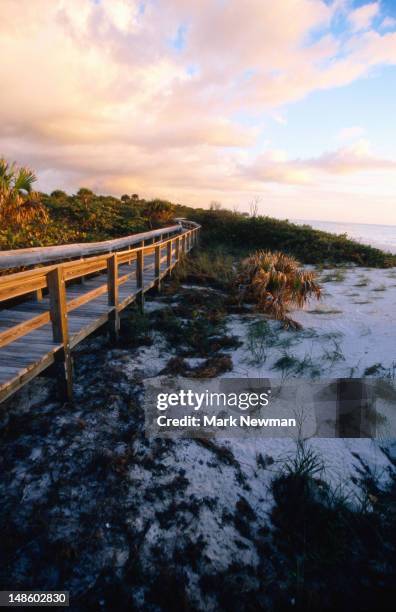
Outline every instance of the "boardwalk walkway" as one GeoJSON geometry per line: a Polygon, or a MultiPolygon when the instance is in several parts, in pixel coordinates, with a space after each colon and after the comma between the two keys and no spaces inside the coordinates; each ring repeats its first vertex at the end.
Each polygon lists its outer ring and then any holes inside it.
{"type": "MultiPolygon", "coordinates": [[[[159,288],[161,280],[194,245],[198,239],[199,225],[183,221],[179,225],[122,239],[122,251],[109,252],[109,246],[118,245],[120,241],[96,243],[101,254],[70,261],[58,261],[50,265],[0,277],[0,301],[3,308],[0,312],[0,403],[10,395],[49,366],[55,364],[59,379],[59,390],[64,398],[72,400],[72,364],[71,351],[75,346],[99,327],[108,321],[111,335],[116,341],[119,329],[119,312],[136,300],[143,305],[144,293],[155,286],[159,288]]],[[[61,251],[61,246],[53,249],[33,249],[0,253],[0,267],[10,261],[13,253],[27,264],[55,257],[55,250],[61,251]]]]}

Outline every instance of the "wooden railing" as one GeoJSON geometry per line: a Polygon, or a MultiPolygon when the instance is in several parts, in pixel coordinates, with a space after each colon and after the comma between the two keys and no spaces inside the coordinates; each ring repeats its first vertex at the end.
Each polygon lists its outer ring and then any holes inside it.
{"type": "MultiPolygon", "coordinates": [[[[8,251],[0,253],[0,268],[41,265],[44,261],[52,264],[6,275],[0,277],[0,301],[10,314],[0,320],[0,347],[6,347],[13,354],[23,348],[23,341],[31,332],[51,323],[52,329],[52,341],[56,347],[54,351],[54,362],[59,365],[64,394],[70,399],[72,395],[72,371],[71,348],[95,329],[95,320],[72,336],[68,325],[68,318],[73,311],[107,293],[107,318],[112,338],[117,341],[120,325],[120,311],[135,300],[143,307],[144,293],[152,287],[160,288],[161,280],[197,242],[200,228],[197,224],[179,219],[178,224],[158,230],[100,243],[8,251]],[[74,296],[68,299],[68,287],[73,287],[74,296]],[[123,286],[130,287],[127,292],[122,294],[123,286]],[[22,311],[18,306],[20,301],[24,302],[22,311]],[[70,261],[64,260],[77,256],[81,257],[70,261]],[[85,255],[94,252],[94,257],[85,255]]],[[[103,325],[103,316],[96,320],[103,325]]],[[[15,390],[22,385],[15,381],[15,390]]],[[[6,389],[4,396],[11,394],[6,389]]],[[[2,365],[0,360],[0,375],[2,365]]]]}
{"type": "Polygon", "coordinates": [[[181,222],[172,226],[115,239],[99,242],[70,244],[64,245],[45,247],[36,247],[5,251],[0,251],[0,269],[9,269],[24,267],[60,262],[71,259],[82,258],[103,253],[107,253],[119,250],[124,250],[133,246],[138,246],[146,240],[161,240],[163,236],[182,232],[184,224],[191,225],[191,222],[183,221],[183,226],[181,222]]]}

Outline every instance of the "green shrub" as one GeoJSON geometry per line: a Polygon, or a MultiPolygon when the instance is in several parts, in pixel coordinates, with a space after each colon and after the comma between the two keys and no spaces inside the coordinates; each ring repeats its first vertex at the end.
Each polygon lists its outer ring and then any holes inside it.
{"type": "Polygon", "coordinates": [[[242,300],[253,302],[258,310],[283,322],[286,327],[291,326],[295,328],[301,328],[299,324],[291,319],[287,314],[290,307],[302,307],[310,297],[315,296],[318,300],[321,295],[321,289],[317,282],[315,273],[301,269],[295,259],[280,252],[258,251],[241,262],[240,271],[236,278],[235,283],[241,296],[242,300]]]}

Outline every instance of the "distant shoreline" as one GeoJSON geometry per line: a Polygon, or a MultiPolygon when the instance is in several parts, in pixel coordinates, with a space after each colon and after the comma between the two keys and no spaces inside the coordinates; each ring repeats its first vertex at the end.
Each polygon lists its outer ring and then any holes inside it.
{"type": "Polygon", "coordinates": [[[348,238],[371,246],[396,255],[396,225],[358,223],[329,221],[293,219],[289,220],[299,226],[305,225],[309,225],[314,229],[320,230],[336,234],[347,234],[348,238]]]}

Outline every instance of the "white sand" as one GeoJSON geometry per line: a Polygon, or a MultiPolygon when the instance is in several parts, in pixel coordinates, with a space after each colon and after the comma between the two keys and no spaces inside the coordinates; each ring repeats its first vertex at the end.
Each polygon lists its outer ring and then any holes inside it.
{"type": "MultiPolygon", "coordinates": [[[[286,352],[301,359],[307,356],[320,371],[320,377],[360,377],[365,375],[365,369],[380,363],[379,374],[392,379],[396,376],[396,271],[359,268],[350,268],[345,270],[345,279],[341,281],[322,282],[323,294],[321,301],[313,300],[302,310],[298,310],[291,313],[292,318],[302,324],[304,329],[303,333],[280,331],[275,323],[270,322],[280,340],[291,343],[291,347],[271,346],[266,352],[266,360],[262,363],[255,363],[250,359],[247,347],[242,347],[234,356],[234,374],[255,375],[274,377],[282,375],[273,370],[274,363],[286,352]]],[[[251,322],[260,318],[256,316],[248,317],[233,317],[230,327],[237,335],[243,335],[243,328],[248,327],[251,322]]],[[[332,271],[326,270],[320,277],[325,279],[332,271]]],[[[308,369],[304,375],[310,377],[308,369]]]]}

